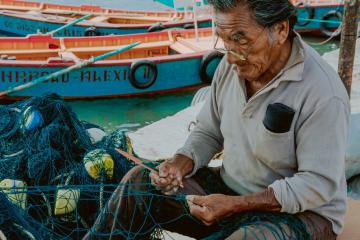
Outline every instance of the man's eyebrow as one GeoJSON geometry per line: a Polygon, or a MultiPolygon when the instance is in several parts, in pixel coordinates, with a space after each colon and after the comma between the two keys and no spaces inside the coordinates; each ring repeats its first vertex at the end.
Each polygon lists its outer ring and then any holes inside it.
{"type": "MultiPolygon", "coordinates": [[[[233,32],[230,32],[230,34],[229,38],[233,37],[235,35],[241,35],[239,36],[244,37],[246,36],[244,32],[240,30],[237,30],[233,32]]],[[[214,32],[216,36],[220,36],[222,32],[222,31],[216,28],[215,27],[215,31],[214,32]]]]}
{"type": "Polygon", "coordinates": [[[236,31],[235,31],[231,33],[231,36],[238,35],[242,36],[240,37],[245,37],[246,36],[244,32],[242,31],[238,31],[240,30],[236,31]]]}

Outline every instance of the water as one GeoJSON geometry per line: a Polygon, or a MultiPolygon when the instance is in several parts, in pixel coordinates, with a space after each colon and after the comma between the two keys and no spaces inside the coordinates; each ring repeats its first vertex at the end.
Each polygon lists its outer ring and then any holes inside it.
{"type": "MultiPolygon", "coordinates": [[[[174,114],[180,110],[190,105],[193,96],[196,91],[188,92],[152,97],[140,97],[121,99],[71,101],[69,103],[78,115],[80,119],[85,120],[100,125],[108,132],[121,128],[122,129],[134,130],[148,124],[174,114]]],[[[120,8],[144,10],[166,10],[168,8],[152,0],[137,0],[133,1],[125,0],[84,0],[76,2],[71,2],[67,0],[47,0],[47,2],[67,4],[89,4],[98,5],[103,7],[120,8]]],[[[334,40],[324,45],[314,47],[320,54],[337,49],[340,41],[334,40]]],[[[325,40],[324,38],[308,37],[304,39],[309,42],[321,42],[325,40]]],[[[34,0],[41,2],[42,0],[34,0]]]]}
{"type": "Polygon", "coordinates": [[[78,115],[80,119],[88,121],[101,126],[108,132],[121,128],[121,129],[134,130],[140,127],[161,119],[164,117],[169,116],[190,105],[194,92],[194,91],[174,95],[170,95],[147,97],[138,97],[122,99],[112,99],[87,101],[73,101],[69,102],[73,109],[78,115]]]}

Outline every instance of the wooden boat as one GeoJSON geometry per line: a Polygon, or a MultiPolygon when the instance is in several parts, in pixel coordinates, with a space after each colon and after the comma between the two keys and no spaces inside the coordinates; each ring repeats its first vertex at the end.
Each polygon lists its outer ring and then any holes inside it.
{"type": "Polygon", "coordinates": [[[121,97],[175,91],[209,83],[222,55],[214,50],[207,54],[213,47],[212,29],[199,29],[199,41],[196,41],[194,30],[160,32],[117,36],[111,36],[56,38],[47,35],[33,35],[25,37],[0,38],[0,91],[30,82],[42,76],[53,73],[70,66],[82,60],[108,52],[133,42],[142,41],[140,45],[123,53],[113,56],[105,60],[99,61],[81,69],[50,80],[28,89],[14,93],[8,99],[12,100],[32,96],[38,96],[45,92],[54,92],[68,99],[121,97]]]}
{"type": "MultiPolygon", "coordinates": [[[[6,0],[0,0],[0,31],[22,36],[35,33],[39,30],[43,33],[53,30],[78,18],[91,13],[93,17],[76,25],[57,33],[55,36],[70,36],[103,35],[115,34],[117,35],[147,32],[153,30],[161,30],[165,28],[189,28],[193,27],[193,13],[189,10],[186,15],[185,12],[152,12],[121,10],[102,8],[95,6],[77,6],[6,0]],[[163,22],[163,26],[158,25],[163,22]]],[[[295,28],[298,32],[305,32],[325,35],[330,36],[339,26],[341,22],[343,9],[343,5],[340,1],[332,0],[320,0],[302,1],[294,0],[293,2],[297,7],[299,21],[295,28]]],[[[202,7],[198,19],[199,27],[211,27],[211,19],[209,13],[209,9],[202,7]]]]}
{"type": "MultiPolygon", "coordinates": [[[[139,11],[122,10],[101,8],[96,6],[76,6],[29,2],[18,1],[0,0],[0,31],[6,32],[15,35],[23,36],[40,32],[45,33],[58,28],[64,25],[88,14],[93,14],[90,18],[67,29],[56,34],[55,36],[79,36],[104,35],[117,34],[115,35],[129,34],[160,30],[167,28],[193,28],[193,12],[187,12],[165,11],[161,12],[139,11]]],[[[199,27],[209,27],[211,23],[209,16],[205,17],[198,16],[199,27]]]]}
{"type": "Polygon", "coordinates": [[[86,14],[99,15],[128,15],[139,16],[162,17],[173,17],[174,14],[182,18],[185,14],[184,12],[166,11],[145,11],[133,10],[121,9],[103,8],[99,6],[93,5],[81,5],[79,6],[47,3],[16,0],[0,0],[0,10],[12,10],[25,12],[32,11],[40,11],[43,13],[63,15],[67,16],[70,14],[78,14],[82,15],[86,14]]]}

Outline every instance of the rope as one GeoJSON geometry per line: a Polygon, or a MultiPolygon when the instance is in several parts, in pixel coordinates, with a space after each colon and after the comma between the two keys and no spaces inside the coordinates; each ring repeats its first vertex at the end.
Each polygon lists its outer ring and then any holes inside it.
{"type": "Polygon", "coordinates": [[[318,46],[323,45],[329,42],[333,39],[338,36],[339,33],[341,33],[342,27],[342,25],[340,25],[337,29],[337,30],[333,32],[331,36],[325,40],[319,43],[311,42],[306,42],[309,44],[314,46],[318,46]]]}
{"type": "MultiPolygon", "coordinates": [[[[323,23],[338,24],[342,24],[342,21],[325,20],[319,19],[314,19],[302,18],[298,18],[298,19],[303,21],[318,22],[323,23]]],[[[360,23],[360,18],[358,20],[360,23]]]]}

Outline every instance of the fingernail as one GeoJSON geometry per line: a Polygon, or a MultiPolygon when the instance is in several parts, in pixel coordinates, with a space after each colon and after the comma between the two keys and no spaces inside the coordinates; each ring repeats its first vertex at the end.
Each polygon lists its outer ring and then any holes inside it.
{"type": "Polygon", "coordinates": [[[195,195],[187,195],[186,198],[187,201],[191,201],[192,203],[194,196],[195,195]]]}

